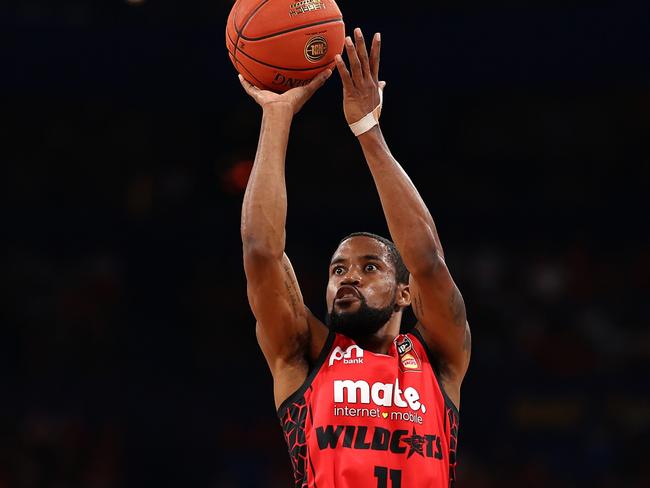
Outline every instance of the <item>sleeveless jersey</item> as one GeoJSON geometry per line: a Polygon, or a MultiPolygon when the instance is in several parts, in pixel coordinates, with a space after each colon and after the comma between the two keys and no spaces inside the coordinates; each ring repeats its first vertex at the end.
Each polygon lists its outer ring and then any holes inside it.
{"type": "Polygon", "coordinates": [[[419,333],[415,332],[396,336],[386,355],[363,350],[350,338],[331,331],[317,362],[303,385],[282,403],[278,411],[292,463],[296,488],[445,488],[454,486],[459,413],[442,388],[435,373],[433,358],[419,333]]]}

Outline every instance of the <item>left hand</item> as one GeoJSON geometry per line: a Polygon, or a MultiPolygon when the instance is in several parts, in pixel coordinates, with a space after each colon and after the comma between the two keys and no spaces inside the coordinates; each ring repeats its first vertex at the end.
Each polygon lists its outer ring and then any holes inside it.
{"type": "Polygon", "coordinates": [[[313,78],[308,84],[290,89],[285,92],[280,94],[270,91],[260,89],[249,82],[240,74],[238,76],[239,80],[247,94],[253,98],[264,110],[273,106],[282,106],[287,108],[294,114],[298,113],[301,108],[324,83],[332,75],[332,70],[326,68],[313,78]]]}
{"type": "Polygon", "coordinates": [[[345,47],[350,67],[349,72],[341,56],[337,55],[335,59],[337,68],[343,84],[343,99],[344,113],[348,124],[355,123],[376,108],[380,102],[379,90],[384,90],[386,82],[378,80],[381,38],[379,33],[374,35],[369,58],[364,39],[360,28],[354,29],[355,44],[349,36],[345,38],[345,47]]]}

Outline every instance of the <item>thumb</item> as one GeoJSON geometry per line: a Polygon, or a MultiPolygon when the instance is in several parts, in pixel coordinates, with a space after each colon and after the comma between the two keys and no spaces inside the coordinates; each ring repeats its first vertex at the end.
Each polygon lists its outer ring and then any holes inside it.
{"type": "Polygon", "coordinates": [[[378,88],[383,91],[387,84],[387,82],[383,81],[379,81],[378,88]]]}
{"type": "Polygon", "coordinates": [[[240,82],[247,94],[254,98],[259,89],[253,85],[240,74],[239,73],[238,78],[240,82]]]}
{"type": "Polygon", "coordinates": [[[332,70],[328,68],[322,71],[313,79],[311,81],[308,85],[310,94],[312,94],[322,86],[325,82],[332,74],[332,70]]]}

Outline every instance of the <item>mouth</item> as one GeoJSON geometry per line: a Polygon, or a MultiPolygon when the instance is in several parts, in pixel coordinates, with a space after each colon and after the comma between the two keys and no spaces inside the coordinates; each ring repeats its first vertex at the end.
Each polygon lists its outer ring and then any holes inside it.
{"type": "Polygon", "coordinates": [[[338,290],[335,297],[335,301],[350,301],[359,300],[361,296],[357,289],[350,285],[343,285],[338,290]]]}

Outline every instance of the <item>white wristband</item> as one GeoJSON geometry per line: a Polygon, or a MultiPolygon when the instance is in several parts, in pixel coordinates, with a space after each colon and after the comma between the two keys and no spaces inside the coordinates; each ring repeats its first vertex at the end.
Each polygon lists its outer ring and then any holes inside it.
{"type": "Polygon", "coordinates": [[[349,124],[349,126],[355,136],[359,137],[358,136],[366,132],[376,125],[378,124],[381,111],[383,103],[383,94],[381,88],[379,91],[380,98],[380,102],[378,106],[372,111],[356,122],[349,124]]]}

